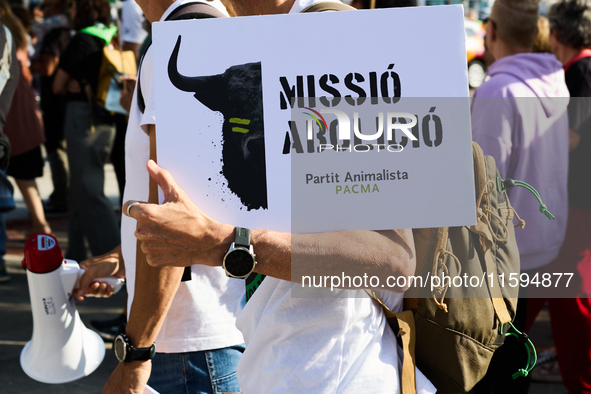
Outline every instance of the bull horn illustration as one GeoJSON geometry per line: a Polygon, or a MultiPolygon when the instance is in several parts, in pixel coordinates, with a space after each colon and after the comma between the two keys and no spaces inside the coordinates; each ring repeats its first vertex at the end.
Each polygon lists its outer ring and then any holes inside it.
{"type": "Polygon", "coordinates": [[[209,77],[188,77],[181,75],[178,71],[177,62],[178,64],[178,56],[181,40],[181,36],[179,35],[177,42],[169,60],[168,67],[168,72],[171,83],[179,90],[187,92],[197,92],[203,90],[207,85],[209,77]]]}
{"type": "Polygon", "coordinates": [[[195,98],[212,111],[218,111],[222,102],[226,99],[222,88],[223,84],[223,74],[195,77],[187,77],[180,74],[177,67],[181,36],[179,35],[178,39],[169,61],[168,68],[168,72],[171,83],[178,89],[185,92],[190,92],[194,93],[195,98]]]}

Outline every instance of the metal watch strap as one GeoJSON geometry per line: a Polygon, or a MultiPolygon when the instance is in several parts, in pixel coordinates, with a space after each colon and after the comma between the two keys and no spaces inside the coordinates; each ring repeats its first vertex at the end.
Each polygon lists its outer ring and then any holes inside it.
{"type": "Polygon", "coordinates": [[[240,246],[248,248],[250,247],[250,229],[238,227],[236,227],[235,230],[235,241],[234,241],[236,246],[240,246]]]}

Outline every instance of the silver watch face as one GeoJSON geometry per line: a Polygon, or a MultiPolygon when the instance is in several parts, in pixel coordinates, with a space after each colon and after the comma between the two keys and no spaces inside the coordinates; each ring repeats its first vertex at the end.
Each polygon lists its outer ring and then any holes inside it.
{"type": "Polygon", "coordinates": [[[124,361],[126,357],[127,349],[127,345],[124,339],[121,335],[120,335],[115,338],[113,345],[114,352],[116,356],[116,357],[120,362],[124,362],[124,361]]]}
{"type": "Polygon", "coordinates": [[[253,254],[248,249],[241,247],[237,247],[231,250],[224,256],[224,268],[229,275],[233,277],[240,278],[246,277],[248,275],[253,271],[255,264],[255,259],[253,254]]]}

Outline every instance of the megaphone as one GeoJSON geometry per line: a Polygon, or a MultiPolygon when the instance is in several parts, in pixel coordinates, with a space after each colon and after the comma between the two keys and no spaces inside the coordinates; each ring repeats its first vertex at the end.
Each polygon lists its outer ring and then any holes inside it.
{"type": "MultiPolygon", "coordinates": [[[[22,267],[26,267],[33,319],[33,335],[22,351],[20,358],[21,367],[28,376],[40,382],[57,384],[70,382],[91,374],[101,363],[105,354],[105,344],[98,334],[84,326],[76,309],[72,294],[83,272],[76,261],[64,259],[56,237],[44,234],[36,234],[28,239],[25,244],[25,256],[22,267]]],[[[125,280],[117,278],[100,279],[113,286],[115,291],[120,289],[125,280]]]]}

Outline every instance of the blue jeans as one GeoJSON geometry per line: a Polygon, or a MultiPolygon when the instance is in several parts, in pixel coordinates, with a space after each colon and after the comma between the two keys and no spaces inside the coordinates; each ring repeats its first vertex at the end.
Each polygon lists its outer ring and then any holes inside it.
{"type": "Polygon", "coordinates": [[[7,240],[6,227],[6,212],[8,212],[15,208],[15,203],[13,197],[14,190],[12,185],[6,177],[6,173],[0,170],[0,264],[4,263],[4,256],[6,252],[6,244],[7,240]]]}
{"type": "Polygon", "coordinates": [[[152,370],[148,385],[162,394],[179,394],[183,393],[192,394],[214,394],[241,393],[236,376],[236,369],[238,361],[245,348],[243,344],[230,347],[205,351],[181,353],[157,353],[152,362],[152,370]]]}

